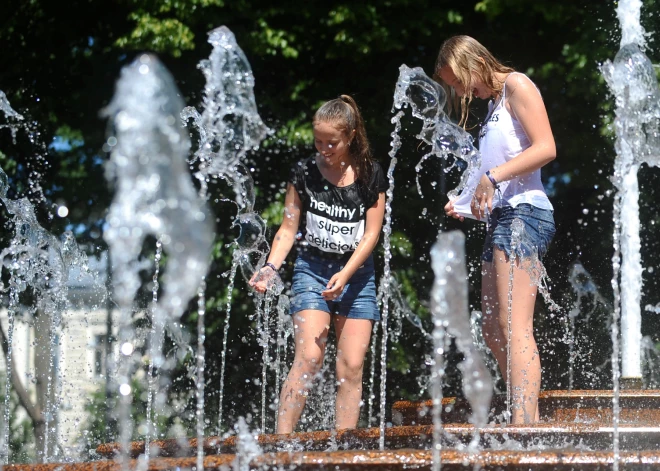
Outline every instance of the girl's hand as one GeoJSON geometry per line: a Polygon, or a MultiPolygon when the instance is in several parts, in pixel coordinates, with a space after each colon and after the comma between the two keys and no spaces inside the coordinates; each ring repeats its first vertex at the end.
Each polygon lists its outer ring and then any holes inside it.
{"type": "Polygon", "coordinates": [[[471,211],[475,218],[481,220],[488,213],[492,212],[492,202],[495,191],[494,185],[486,175],[483,175],[480,180],[478,185],[474,193],[471,207],[471,211]]]}
{"type": "Polygon", "coordinates": [[[346,278],[345,274],[341,271],[334,274],[330,279],[325,289],[321,294],[326,301],[334,301],[341,295],[348,280],[346,278]]]}
{"type": "Polygon", "coordinates": [[[261,269],[254,273],[248,284],[258,292],[262,294],[278,285],[281,281],[278,273],[269,266],[263,266],[261,269]]]}
{"type": "Polygon", "coordinates": [[[456,219],[458,219],[462,222],[464,221],[464,217],[457,213],[455,210],[454,206],[453,201],[450,201],[445,205],[444,210],[447,216],[452,217],[456,219]]]}

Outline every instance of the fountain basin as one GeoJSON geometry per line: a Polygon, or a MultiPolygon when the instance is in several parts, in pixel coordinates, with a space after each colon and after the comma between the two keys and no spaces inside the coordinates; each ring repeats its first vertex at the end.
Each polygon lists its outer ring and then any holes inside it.
{"type": "MultiPolygon", "coordinates": [[[[611,424],[613,419],[612,411],[613,391],[609,390],[553,390],[541,392],[539,398],[539,414],[541,422],[570,423],[575,422],[597,424],[611,424]]],[[[655,426],[660,424],[660,390],[622,390],[619,395],[620,415],[620,424],[633,424],[643,426],[655,426]]],[[[400,401],[393,404],[392,419],[396,425],[432,425],[432,400],[418,402],[400,401]]],[[[464,398],[448,397],[442,399],[442,423],[463,423],[468,422],[471,410],[468,402],[464,398]]],[[[502,413],[505,408],[505,396],[495,396],[491,404],[491,415],[502,413]]]]}
{"type": "MultiPolygon", "coordinates": [[[[536,470],[612,470],[615,458],[613,451],[550,450],[486,451],[471,453],[467,451],[441,450],[442,470],[457,470],[474,469],[475,465],[484,470],[514,470],[527,471],[532,467],[536,470]]],[[[266,453],[251,459],[248,469],[278,469],[313,470],[326,469],[359,470],[372,469],[376,470],[432,469],[432,452],[427,450],[388,450],[384,451],[324,451],[266,453]]],[[[89,463],[28,465],[10,465],[3,468],[8,471],[121,471],[122,465],[114,459],[89,463]]],[[[146,467],[143,460],[130,460],[127,468],[153,471],[192,469],[196,468],[196,458],[152,458],[146,467]]],[[[628,470],[648,470],[660,465],[660,453],[655,451],[621,452],[618,458],[619,467],[628,470]]],[[[213,456],[205,456],[204,469],[217,469],[229,467],[236,457],[232,454],[213,456]]]]}
{"type": "MultiPolygon", "coordinates": [[[[548,449],[552,448],[590,450],[609,450],[613,442],[613,427],[596,424],[555,424],[548,423],[529,426],[489,426],[479,431],[481,446],[488,452],[502,448],[548,449]]],[[[264,452],[285,452],[319,451],[331,449],[354,450],[375,450],[379,448],[380,428],[369,428],[339,431],[326,431],[295,433],[289,435],[265,434],[256,437],[256,441],[264,452]]],[[[433,425],[420,426],[398,426],[385,429],[385,447],[390,450],[413,449],[431,449],[433,441],[433,425]]],[[[625,424],[619,427],[620,449],[632,452],[660,449],[660,427],[637,426],[625,424]]],[[[170,439],[150,442],[152,453],[167,457],[195,456],[197,449],[197,439],[183,440],[170,439]]],[[[475,433],[475,428],[468,424],[444,424],[443,446],[459,450],[467,447],[475,433]]],[[[237,437],[226,438],[210,437],[204,440],[203,446],[205,455],[231,454],[236,452],[237,437]]],[[[110,458],[118,454],[120,448],[118,442],[98,446],[97,451],[103,457],[110,458]]],[[[130,446],[130,456],[136,458],[144,453],[144,442],[133,442],[130,446]]]]}

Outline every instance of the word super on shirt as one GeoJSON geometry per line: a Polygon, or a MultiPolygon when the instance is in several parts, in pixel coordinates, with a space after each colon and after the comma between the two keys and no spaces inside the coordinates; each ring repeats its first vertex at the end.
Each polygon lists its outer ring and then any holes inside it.
{"type": "Polygon", "coordinates": [[[374,161],[371,176],[367,185],[356,182],[344,187],[338,187],[332,184],[323,177],[313,157],[297,163],[293,166],[289,180],[297,191],[302,203],[300,227],[302,245],[315,248],[323,252],[341,254],[354,251],[358,245],[364,233],[366,217],[366,211],[376,203],[379,193],[386,191],[388,184],[381,166],[374,161]]]}

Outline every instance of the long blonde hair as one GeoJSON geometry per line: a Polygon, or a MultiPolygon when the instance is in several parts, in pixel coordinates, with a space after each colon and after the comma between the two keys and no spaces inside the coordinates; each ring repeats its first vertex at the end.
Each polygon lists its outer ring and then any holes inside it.
{"type": "Polygon", "coordinates": [[[516,70],[503,64],[499,61],[480,43],[472,37],[464,35],[448,38],[441,46],[435,66],[434,79],[440,83],[447,93],[448,113],[457,112],[460,105],[460,116],[459,125],[465,128],[469,114],[469,107],[473,97],[472,77],[474,73],[481,81],[496,93],[502,92],[503,84],[495,79],[495,73],[510,73],[516,70]],[[447,65],[466,90],[463,97],[457,96],[453,89],[440,78],[440,69],[447,65]]]}
{"type": "Polygon", "coordinates": [[[322,122],[333,123],[349,137],[354,130],[355,132],[349,148],[349,155],[352,157],[354,165],[355,179],[363,184],[367,184],[372,173],[373,162],[371,149],[367,136],[363,118],[355,100],[350,95],[341,95],[340,97],[329,101],[323,104],[316,112],[313,119],[313,123],[322,122]]]}

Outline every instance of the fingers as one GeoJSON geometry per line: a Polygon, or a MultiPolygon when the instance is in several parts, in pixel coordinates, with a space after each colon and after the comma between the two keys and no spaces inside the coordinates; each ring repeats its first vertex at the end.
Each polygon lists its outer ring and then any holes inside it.
{"type": "Polygon", "coordinates": [[[332,301],[336,299],[342,292],[344,287],[344,283],[340,279],[339,274],[334,274],[330,279],[325,289],[321,294],[326,301],[332,301]]]}
{"type": "Polygon", "coordinates": [[[255,289],[255,291],[262,294],[267,291],[270,278],[271,277],[267,275],[263,272],[263,268],[254,273],[248,284],[255,289]]]}
{"type": "Polygon", "coordinates": [[[330,289],[336,282],[337,278],[337,274],[336,274],[332,276],[326,286],[326,291],[330,289]]]}
{"type": "Polygon", "coordinates": [[[487,216],[492,210],[493,200],[495,188],[494,187],[488,176],[484,175],[481,179],[475,191],[473,198],[473,203],[471,207],[471,212],[476,218],[481,219],[487,216]]]}
{"type": "Polygon", "coordinates": [[[446,216],[451,217],[455,219],[459,219],[462,222],[464,219],[463,215],[462,217],[458,212],[457,213],[454,207],[453,201],[449,201],[445,206],[444,209],[446,216]]]}
{"type": "Polygon", "coordinates": [[[479,218],[479,214],[478,204],[476,200],[473,200],[470,206],[470,210],[473,216],[478,219],[479,218]]]}
{"type": "Polygon", "coordinates": [[[326,290],[321,293],[325,301],[335,301],[338,297],[340,293],[338,293],[334,290],[326,290]]]}
{"type": "Polygon", "coordinates": [[[266,289],[262,282],[259,282],[251,285],[254,290],[261,294],[265,293],[266,289]]]}
{"type": "Polygon", "coordinates": [[[254,273],[248,283],[250,287],[255,287],[256,283],[256,281],[259,275],[259,271],[258,271],[254,273]]]}
{"type": "Polygon", "coordinates": [[[471,212],[475,218],[480,220],[486,217],[492,210],[493,198],[493,194],[486,191],[479,191],[480,188],[478,187],[474,194],[470,208],[471,212]]]}
{"type": "Polygon", "coordinates": [[[475,196],[473,196],[472,202],[470,206],[470,209],[473,216],[477,219],[481,219],[481,202],[475,193],[475,196]]]}
{"type": "Polygon", "coordinates": [[[453,201],[450,201],[445,205],[444,209],[445,213],[449,216],[452,216],[452,214],[455,214],[454,206],[453,201]]]}
{"type": "Polygon", "coordinates": [[[341,292],[339,285],[336,285],[331,288],[325,290],[321,292],[321,294],[325,300],[333,300],[338,297],[341,292]]]}
{"type": "Polygon", "coordinates": [[[252,284],[253,288],[258,292],[263,294],[264,293],[265,293],[267,289],[267,285],[265,281],[261,280],[257,282],[252,284]]]}

